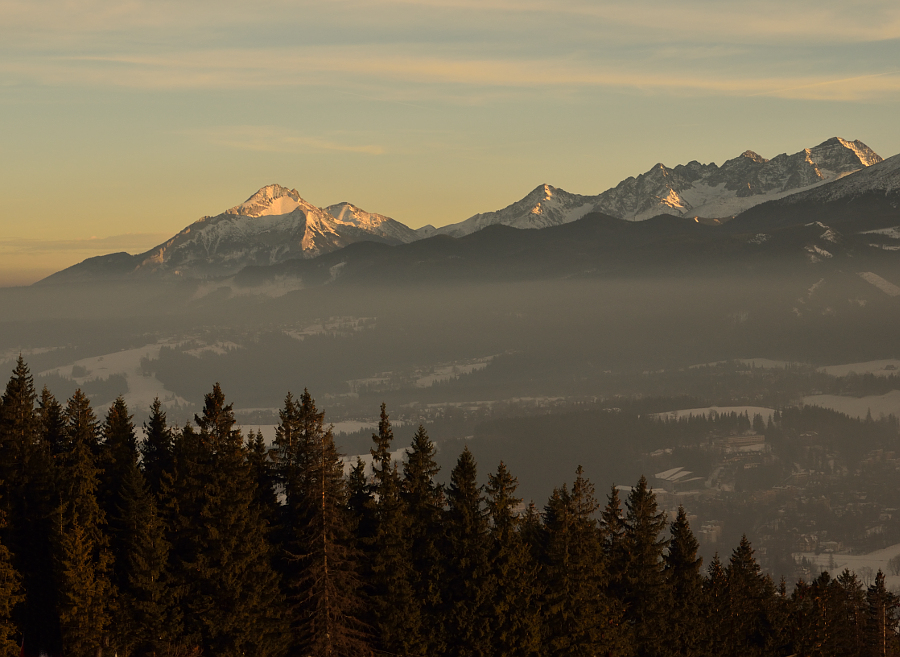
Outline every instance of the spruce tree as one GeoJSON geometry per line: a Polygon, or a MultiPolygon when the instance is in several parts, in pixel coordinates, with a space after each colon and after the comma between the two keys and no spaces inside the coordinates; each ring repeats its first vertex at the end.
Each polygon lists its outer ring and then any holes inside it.
{"type": "Polygon", "coordinates": [[[27,476],[26,472],[28,456],[37,438],[38,428],[34,410],[36,396],[30,371],[20,355],[0,401],[0,478],[6,511],[10,513],[17,499],[9,494],[13,492],[17,494],[25,487],[27,476]]]}
{"type": "Polygon", "coordinates": [[[555,490],[545,510],[546,544],[545,570],[546,594],[546,654],[550,656],[609,654],[622,655],[631,654],[632,647],[628,629],[622,622],[622,610],[618,603],[605,592],[607,586],[601,538],[595,515],[599,507],[592,484],[585,478],[580,466],[570,494],[566,486],[555,490]]]}
{"type": "Polygon", "coordinates": [[[371,537],[372,533],[370,529],[362,529],[361,525],[368,516],[368,512],[371,507],[371,497],[370,486],[366,472],[367,465],[358,455],[351,469],[347,480],[348,496],[348,506],[357,537],[371,537]]]}
{"type": "Polygon", "coordinates": [[[276,456],[275,476],[284,493],[285,501],[282,510],[281,531],[284,537],[282,543],[290,540],[305,527],[313,510],[308,504],[317,486],[310,478],[312,463],[312,451],[323,433],[324,413],[318,411],[307,389],[297,401],[289,392],[286,397],[283,409],[279,411],[280,422],[276,429],[274,445],[276,456]]]}
{"type": "Polygon", "coordinates": [[[45,386],[41,393],[35,415],[38,427],[37,441],[27,461],[27,486],[17,494],[20,505],[14,535],[18,536],[15,543],[10,544],[17,567],[23,576],[23,587],[27,593],[24,608],[19,615],[27,652],[38,654],[42,651],[57,655],[61,649],[61,633],[59,621],[57,586],[53,568],[57,527],[54,520],[59,498],[56,490],[58,465],[62,458],[66,424],[63,408],[45,386]]]}
{"type": "Polygon", "coordinates": [[[821,627],[821,620],[819,616],[813,587],[801,579],[795,585],[792,595],[784,629],[782,633],[781,642],[789,646],[791,653],[802,654],[814,652],[820,643],[821,627]]]}
{"type": "Polygon", "coordinates": [[[642,476],[629,495],[626,504],[625,524],[622,539],[622,548],[625,558],[621,581],[621,595],[626,608],[625,617],[634,628],[636,651],[639,656],[660,654],[665,637],[659,632],[664,617],[668,614],[670,602],[665,585],[663,553],[669,541],[660,538],[666,523],[665,513],[658,512],[655,495],[649,487],[646,478],[642,476]]]}
{"type": "MultiPolygon", "coordinates": [[[[34,409],[36,397],[30,371],[20,355],[0,401],[0,521],[0,545],[7,563],[3,563],[3,591],[9,591],[11,597],[0,611],[0,644],[8,641],[12,611],[22,600],[14,595],[18,585],[19,572],[23,575],[26,583],[34,587],[35,598],[45,598],[46,587],[37,587],[36,577],[40,569],[30,543],[35,542],[34,548],[40,549],[40,543],[44,544],[43,552],[46,559],[46,525],[42,526],[42,516],[47,513],[47,508],[35,508],[35,493],[41,493],[41,482],[31,480],[43,474],[28,467],[39,444],[39,424],[34,409]]],[[[35,616],[40,610],[29,597],[27,604],[16,610],[17,619],[30,636],[38,630],[39,623],[35,616]]]]}
{"type": "Polygon", "coordinates": [[[158,396],[151,405],[149,421],[143,424],[144,437],[139,446],[141,454],[141,464],[147,483],[154,494],[159,496],[163,483],[164,474],[171,472],[173,467],[173,435],[167,424],[167,417],[158,396]]]}
{"type": "Polygon", "coordinates": [[[381,650],[398,655],[418,655],[426,649],[422,633],[420,606],[413,588],[414,574],[410,541],[410,517],[401,494],[401,483],[397,464],[391,459],[392,430],[385,404],[382,403],[378,432],[372,436],[373,479],[372,490],[373,495],[369,502],[373,524],[373,534],[366,544],[372,622],[381,650]]]}
{"type": "Polygon", "coordinates": [[[717,552],[709,565],[703,587],[703,597],[702,601],[703,611],[702,633],[703,639],[701,654],[707,657],[719,657],[728,653],[726,649],[725,625],[729,611],[728,602],[727,577],[725,569],[717,552]]]}
{"type": "Polygon", "coordinates": [[[490,655],[488,627],[482,610],[487,601],[486,592],[486,579],[488,571],[488,526],[481,488],[477,482],[477,466],[472,454],[466,446],[451,474],[451,482],[447,492],[448,506],[444,523],[444,612],[442,620],[445,642],[460,656],[490,655]]]}
{"type": "Polygon", "coordinates": [[[335,447],[331,430],[322,430],[323,415],[317,411],[309,392],[305,391],[299,406],[301,412],[302,458],[296,461],[298,468],[291,480],[301,485],[288,493],[291,503],[304,510],[304,522],[293,526],[294,533],[290,542],[291,556],[297,563],[296,575],[290,581],[294,602],[291,616],[294,633],[294,649],[300,655],[321,655],[325,657],[354,657],[370,654],[367,638],[367,628],[360,619],[365,610],[360,595],[361,584],[358,574],[359,555],[355,549],[349,520],[346,483],[343,477],[343,463],[335,447]]]}
{"type": "Polygon", "coordinates": [[[793,621],[794,607],[792,599],[788,594],[787,589],[786,579],[782,576],[774,596],[770,598],[767,607],[767,613],[772,629],[768,643],[767,654],[788,655],[797,653],[794,643],[793,621]]]}
{"type": "MultiPolygon", "coordinates": [[[[25,599],[21,576],[15,569],[12,562],[12,555],[4,544],[0,541],[0,655],[16,655],[20,644],[16,640],[20,636],[13,615],[14,608],[25,599]]],[[[0,511],[0,529],[5,529],[6,524],[4,515],[0,511]]]]}
{"type": "Polygon", "coordinates": [[[897,628],[900,621],[900,599],[886,588],[884,573],[879,569],[873,582],[866,591],[867,615],[866,632],[869,654],[873,657],[883,657],[900,654],[900,645],[898,641],[897,628]]]}
{"type": "MultiPolygon", "coordinates": [[[[131,531],[128,519],[122,517],[124,481],[137,469],[137,442],[131,415],[123,398],[120,395],[110,407],[100,431],[103,440],[100,444],[97,461],[98,467],[102,475],[99,479],[98,500],[107,522],[107,531],[110,554],[116,557],[110,574],[114,594],[118,593],[126,583],[127,573],[119,556],[125,553],[128,535],[131,531]]],[[[119,606],[117,596],[109,602],[111,616],[123,618],[124,612],[119,606]]]]}
{"type": "Polygon", "coordinates": [[[487,510],[491,519],[486,614],[488,619],[489,644],[497,657],[513,657],[539,654],[541,643],[540,589],[538,575],[539,569],[521,532],[522,522],[517,510],[522,500],[514,496],[518,483],[501,461],[495,474],[490,474],[486,491],[487,510]]]}
{"type": "Polygon", "coordinates": [[[64,411],[61,405],[45,386],[42,390],[38,403],[37,415],[40,426],[41,439],[44,447],[51,456],[57,456],[63,452],[65,439],[65,422],[64,411]]]}
{"type": "Polygon", "coordinates": [[[119,550],[116,555],[115,567],[119,589],[119,617],[116,629],[118,644],[125,654],[150,655],[162,652],[167,644],[180,638],[182,625],[167,567],[170,546],[165,536],[163,521],[157,510],[155,498],[136,464],[132,464],[124,474],[117,513],[120,520],[119,550]]]}
{"type": "Polygon", "coordinates": [[[662,643],[662,654],[686,656],[699,654],[702,641],[702,628],[696,620],[701,617],[701,595],[703,579],[701,574],[702,558],[697,556],[699,545],[690,528],[685,510],[680,505],[676,518],[670,526],[671,539],[664,557],[666,586],[672,604],[669,614],[664,617],[664,627],[668,640],[662,643]]]}
{"type": "Polygon", "coordinates": [[[539,567],[544,557],[545,539],[545,533],[541,513],[538,511],[534,502],[530,501],[521,517],[519,532],[522,539],[528,548],[532,559],[539,567]]]}
{"type": "Polygon", "coordinates": [[[423,626],[432,630],[426,633],[426,654],[440,654],[444,651],[443,634],[433,629],[442,627],[442,591],[444,556],[441,550],[442,520],[445,498],[443,489],[435,480],[440,469],[435,460],[436,448],[421,424],[415,433],[404,464],[401,494],[410,519],[409,530],[411,558],[414,573],[413,586],[416,598],[422,606],[423,626]]]}
{"type": "Polygon", "coordinates": [[[274,528],[279,519],[280,506],[277,499],[275,469],[263,436],[261,431],[254,432],[250,431],[247,438],[247,458],[255,485],[255,504],[267,527],[274,528]]]}
{"type": "Polygon", "coordinates": [[[283,592],[288,596],[296,595],[289,587],[298,580],[300,566],[298,560],[289,556],[302,554],[304,548],[298,547],[297,542],[307,527],[317,507],[309,502],[315,498],[317,486],[310,469],[317,464],[312,453],[324,433],[324,413],[318,410],[308,390],[304,391],[298,400],[291,393],[287,393],[283,407],[279,412],[280,423],[276,428],[274,444],[274,475],[276,484],[282,492],[284,497],[272,542],[277,551],[276,562],[282,577],[283,592]]]}
{"type": "Polygon", "coordinates": [[[179,582],[186,634],[206,651],[223,656],[237,656],[250,652],[261,657],[282,654],[286,637],[282,620],[283,607],[278,578],[272,567],[272,555],[267,538],[267,529],[256,504],[256,484],[249,466],[241,432],[236,426],[231,403],[226,405],[221,387],[217,384],[205,398],[202,414],[195,417],[199,432],[185,431],[177,450],[172,489],[168,493],[174,500],[174,513],[170,512],[171,531],[178,537],[173,543],[174,574],[179,582]]]}
{"type": "Polygon", "coordinates": [[[602,546],[608,574],[606,587],[611,596],[621,600],[623,596],[623,577],[625,572],[628,556],[624,548],[623,538],[625,530],[625,523],[624,514],[617,486],[613,484],[607,497],[607,503],[601,512],[599,528],[602,546]]]}
{"type": "Polygon", "coordinates": [[[836,654],[843,654],[849,657],[862,657],[865,653],[865,633],[866,603],[865,592],[862,584],[854,573],[846,569],[834,580],[834,586],[837,590],[837,597],[840,602],[842,611],[841,626],[836,638],[836,654]]]}
{"type": "Polygon", "coordinates": [[[80,389],[67,402],[65,411],[66,425],[64,437],[65,450],[58,473],[58,505],[53,518],[56,526],[55,547],[55,570],[59,593],[59,615],[63,643],[69,655],[86,657],[100,651],[109,644],[109,631],[111,622],[109,602],[113,592],[109,577],[112,559],[106,533],[106,517],[98,502],[99,474],[95,456],[98,450],[98,424],[88,399],[80,389]]]}
{"type": "Polygon", "coordinates": [[[770,628],[767,616],[767,603],[774,593],[774,587],[770,579],[761,573],[760,567],[755,559],[753,550],[747,537],[743,536],[738,547],[734,549],[725,570],[726,580],[726,610],[724,628],[724,637],[728,654],[748,656],[765,654],[765,649],[770,640],[770,628]]]}

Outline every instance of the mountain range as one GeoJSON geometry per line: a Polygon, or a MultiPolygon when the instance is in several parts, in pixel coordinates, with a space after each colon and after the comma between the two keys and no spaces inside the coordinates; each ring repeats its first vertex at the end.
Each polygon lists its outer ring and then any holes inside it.
{"type": "MultiPolygon", "coordinates": [[[[160,245],[140,255],[121,253],[91,258],[40,281],[45,284],[110,279],[218,279],[249,271],[243,278],[287,274],[326,282],[347,274],[373,258],[390,271],[389,259],[452,258],[448,252],[490,242],[494,256],[522,246],[519,257],[531,262],[549,257],[549,252],[564,248],[552,241],[575,239],[568,248],[577,250],[584,230],[603,242],[604,263],[598,263],[596,249],[582,248],[588,269],[609,267],[614,260],[641,261],[656,249],[668,254],[674,239],[685,256],[686,240],[695,248],[712,249],[719,254],[730,252],[739,234],[752,245],[770,241],[772,232],[828,220],[841,235],[853,235],[854,250],[864,243],[887,252],[895,249],[892,227],[900,223],[900,155],[884,160],[862,142],[832,138],[813,148],[767,160],[750,150],[720,166],[695,162],[670,168],[659,164],[640,176],[627,178],[613,188],[594,196],[577,195],[543,184],[522,199],[500,210],[479,214],[464,221],[439,228],[428,226],[415,230],[399,222],[344,202],[319,209],[301,198],[298,191],[274,184],[263,187],[243,203],[214,216],[203,217],[160,245]],[[512,229],[552,229],[575,223],[584,224],[569,231],[517,231],[512,229]],[[464,238],[491,228],[488,235],[454,245],[446,240],[464,238]],[[635,259],[634,248],[644,255],[635,259]]],[[[821,260],[828,248],[810,243],[801,247],[808,260],[821,260]]],[[[563,255],[570,268],[580,258],[563,255]]]]}

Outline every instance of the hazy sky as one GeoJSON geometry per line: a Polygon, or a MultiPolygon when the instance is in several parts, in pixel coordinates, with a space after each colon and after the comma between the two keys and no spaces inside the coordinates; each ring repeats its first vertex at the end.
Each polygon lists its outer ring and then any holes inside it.
{"type": "Polygon", "coordinates": [[[604,0],[318,0],[311,2],[0,0],[0,284],[24,284],[93,255],[123,250],[135,253],[153,246],[201,216],[217,214],[272,182],[295,188],[316,206],[346,201],[414,226],[450,223],[509,204],[545,181],[575,193],[596,194],[660,161],[672,166],[692,160],[722,162],[750,148],[766,157],[795,152],[835,136],[862,140],[885,158],[900,151],[900,4],[896,1],[604,0]]]}

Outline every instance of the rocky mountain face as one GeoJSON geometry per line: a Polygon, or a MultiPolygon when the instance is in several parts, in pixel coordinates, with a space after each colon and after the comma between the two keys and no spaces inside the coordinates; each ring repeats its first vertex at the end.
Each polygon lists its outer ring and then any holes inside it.
{"type": "MultiPolygon", "coordinates": [[[[900,195],[900,156],[885,161],[861,142],[832,138],[813,148],[767,160],[750,150],[720,166],[693,161],[670,169],[660,163],[642,175],[628,178],[613,188],[595,196],[582,196],[548,185],[539,186],[522,199],[498,211],[478,214],[464,221],[435,229],[432,225],[415,230],[384,215],[369,213],[346,201],[320,209],[305,201],[296,190],[268,184],[242,203],[218,215],[198,220],[161,245],[139,256],[120,253],[90,259],[47,278],[46,283],[138,277],[203,279],[230,276],[248,267],[264,267],[329,254],[361,241],[390,245],[406,244],[434,236],[465,237],[492,226],[539,229],[570,224],[589,215],[602,215],[608,220],[647,223],[647,230],[656,230],[659,222],[645,220],[661,216],[729,220],[738,215],[734,221],[709,221],[700,223],[724,223],[729,233],[753,231],[764,235],[768,229],[822,220],[837,225],[851,216],[865,215],[868,223],[851,230],[857,232],[894,226],[900,195]]],[[[514,237],[505,232],[504,241],[514,237]]]]}
{"type": "Polygon", "coordinates": [[[859,233],[866,231],[891,228],[900,223],[900,156],[895,156],[823,185],[819,185],[782,198],[755,206],[725,225],[728,231],[735,232],[755,230],[768,230],[780,227],[812,222],[822,222],[839,227],[844,231],[859,233]]]}
{"type": "Polygon", "coordinates": [[[347,202],[343,202],[323,208],[332,217],[338,226],[351,227],[400,243],[407,243],[420,238],[416,231],[403,224],[388,217],[374,213],[369,213],[347,202]]]}
{"type": "Polygon", "coordinates": [[[444,234],[456,237],[470,234],[494,224],[500,224],[520,228],[540,228],[567,223],[574,221],[594,210],[596,203],[595,198],[571,193],[544,183],[536,188],[524,198],[499,211],[478,214],[462,222],[425,232],[422,236],[428,237],[432,234],[444,234]]]}
{"type": "Polygon", "coordinates": [[[385,216],[366,212],[349,203],[343,203],[320,209],[301,198],[297,190],[275,185],[269,185],[260,189],[243,203],[215,216],[205,217],[188,226],[169,240],[145,253],[133,256],[123,253],[91,259],[45,279],[49,282],[60,282],[100,276],[106,278],[160,276],[203,279],[231,275],[248,266],[265,266],[297,258],[310,258],[361,241],[372,241],[393,244],[405,243],[418,238],[414,230],[385,216]]]}
{"type": "Polygon", "coordinates": [[[729,219],[758,204],[787,196],[836,179],[847,174],[881,162],[882,158],[860,141],[851,142],[835,137],[815,147],[790,155],[783,154],[767,159],[749,150],[717,167],[716,163],[702,164],[696,161],[670,168],[660,163],[642,175],[625,179],[615,187],[595,196],[581,196],[547,185],[540,186],[523,199],[501,210],[476,215],[465,221],[429,231],[456,236],[467,235],[494,223],[520,228],[538,228],[574,221],[593,211],[622,219],[640,221],[662,214],[717,219],[729,219]]]}

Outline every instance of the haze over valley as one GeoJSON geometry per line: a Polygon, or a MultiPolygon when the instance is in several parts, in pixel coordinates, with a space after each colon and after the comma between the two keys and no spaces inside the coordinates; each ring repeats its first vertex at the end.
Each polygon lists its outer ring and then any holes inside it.
{"type": "MultiPolygon", "coordinates": [[[[766,160],[749,151],[720,167],[693,163],[671,169],[660,166],[595,197],[579,196],[545,185],[509,207],[445,227],[415,229],[347,203],[316,209],[292,189],[270,184],[226,212],[203,218],[145,254],[112,254],[87,260],[28,287],[0,290],[6,314],[0,328],[0,347],[8,370],[21,352],[40,385],[64,399],[81,387],[100,410],[121,394],[138,419],[158,397],[174,423],[189,424],[213,382],[220,382],[246,430],[260,428],[271,441],[284,394],[309,389],[336,425],[338,445],[348,454],[365,454],[381,402],[386,403],[401,437],[423,422],[436,442],[443,473],[449,472],[463,444],[489,463],[502,459],[519,475],[525,499],[542,500],[580,464],[599,482],[627,482],[678,466],[696,473],[688,487],[655,482],[672,511],[680,500],[704,521],[721,521],[716,504],[731,491],[760,492],[821,467],[773,444],[745,458],[750,478],[702,446],[753,429],[740,421],[673,439],[662,426],[639,428],[646,418],[704,408],[731,409],[747,421],[805,403],[832,409],[859,420],[900,414],[895,368],[900,365],[895,329],[900,315],[900,158],[883,159],[862,143],[835,138],[800,153],[766,160]]],[[[850,475],[867,453],[859,453],[851,435],[838,435],[822,447],[850,475]]],[[[746,523],[748,509],[724,531],[732,542],[745,531],[771,542],[781,533],[746,523]]],[[[790,550],[766,564],[791,575],[790,550]]],[[[708,555],[721,544],[706,538],[700,542],[708,555]]],[[[873,449],[894,449],[874,438],[873,449]]]]}
{"type": "Polygon", "coordinates": [[[900,6],[895,2],[662,2],[404,0],[304,2],[121,3],[3,0],[0,53],[0,369],[8,373],[0,399],[0,653],[28,657],[361,657],[775,656],[864,657],[900,655],[900,136],[900,6]]]}

